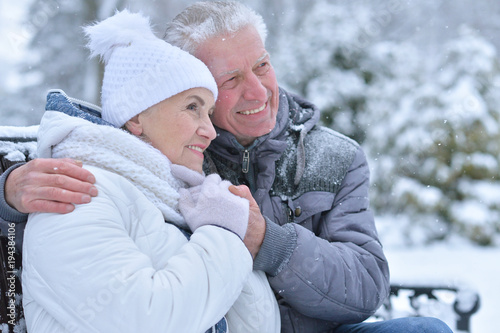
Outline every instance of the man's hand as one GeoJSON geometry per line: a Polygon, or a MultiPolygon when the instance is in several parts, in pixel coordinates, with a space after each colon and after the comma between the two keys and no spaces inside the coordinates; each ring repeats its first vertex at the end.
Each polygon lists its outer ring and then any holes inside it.
{"type": "Polygon", "coordinates": [[[249,211],[249,218],[247,230],[243,241],[246,246],[254,259],[258,253],[263,242],[265,234],[266,227],[266,223],[264,218],[261,213],[258,205],[252,195],[248,187],[244,185],[235,186],[231,185],[229,189],[232,193],[248,200],[250,204],[249,211]]]}
{"type": "Polygon", "coordinates": [[[66,213],[70,212],[74,210],[74,204],[81,204],[90,202],[92,196],[97,196],[97,188],[93,185],[95,182],[95,177],[87,170],[82,168],[82,162],[67,159],[35,159],[12,171],[6,180],[5,185],[5,197],[8,204],[20,212],[24,213],[39,212],[66,213]]]}

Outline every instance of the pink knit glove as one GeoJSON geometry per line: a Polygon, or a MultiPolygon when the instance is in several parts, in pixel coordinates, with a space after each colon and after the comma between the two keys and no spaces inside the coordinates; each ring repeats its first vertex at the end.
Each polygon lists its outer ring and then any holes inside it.
{"type": "Polygon", "coordinates": [[[216,225],[229,230],[235,233],[242,239],[244,238],[248,224],[249,212],[249,204],[248,200],[237,196],[231,193],[228,189],[231,184],[229,181],[222,181],[219,175],[213,174],[206,177],[202,184],[186,189],[179,189],[179,209],[185,220],[192,232],[204,225],[216,225]]]}

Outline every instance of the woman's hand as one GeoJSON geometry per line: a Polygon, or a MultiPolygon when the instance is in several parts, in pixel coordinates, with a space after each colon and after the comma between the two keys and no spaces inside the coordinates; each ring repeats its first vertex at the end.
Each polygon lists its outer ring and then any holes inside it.
{"type": "Polygon", "coordinates": [[[242,239],[244,239],[247,228],[249,212],[249,202],[243,198],[232,194],[227,188],[232,185],[230,182],[221,180],[220,176],[216,174],[211,174],[205,178],[202,184],[185,189],[181,188],[179,191],[180,196],[178,205],[179,209],[191,231],[194,232],[198,228],[205,225],[215,225],[229,230],[235,233],[242,239]]]}

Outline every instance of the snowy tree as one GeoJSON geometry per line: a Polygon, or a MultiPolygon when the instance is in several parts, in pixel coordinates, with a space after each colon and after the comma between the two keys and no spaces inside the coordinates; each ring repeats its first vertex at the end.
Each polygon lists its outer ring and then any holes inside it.
{"type": "Polygon", "coordinates": [[[110,0],[105,1],[91,0],[33,0],[29,6],[28,15],[24,20],[22,31],[17,34],[28,41],[26,56],[18,65],[21,84],[17,91],[3,96],[0,88],[0,97],[3,97],[2,119],[4,124],[21,125],[38,124],[43,113],[46,94],[49,89],[56,88],[61,88],[70,95],[96,104],[100,103],[100,89],[103,72],[103,67],[97,59],[89,60],[89,53],[85,46],[86,42],[83,32],[82,27],[104,19],[112,15],[114,11],[126,8],[135,11],[141,11],[152,18],[152,22],[159,36],[166,20],[169,20],[187,4],[180,2],[173,2],[110,0]]]}
{"type": "Polygon", "coordinates": [[[371,73],[365,71],[360,65],[363,58],[367,56],[366,50],[376,36],[379,30],[375,28],[374,13],[367,7],[353,7],[339,4],[326,0],[319,0],[299,14],[299,19],[293,20],[295,27],[287,31],[287,38],[280,38],[280,43],[273,57],[281,85],[313,101],[322,111],[322,120],[324,124],[340,131],[357,139],[362,140],[363,131],[357,125],[357,114],[363,112],[366,101],[366,85],[370,83],[371,73]]]}
{"type": "Polygon", "coordinates": [[[85,42],[82,31],[82,26],[89,24],[103,16],[108,16],[113,13],[114,5],[119,5],[119,1],[109,1],[105,2],[95,1],[37,0],[32,2],[24,26],[29,35],[28,55],[20,65],[20,72],[24,85],[14,97],[16,102],[9,107],[9,111],[18,118],[23,114],[26,124],[34,124],[38,123],[44,110],[45,93],[52,88],[61,88],[71,94],[79,95],[83,99],[93,99],[98,94],[100,75],[102,71],[97,61],[88,61],[88,54],[85,50],[85,42]]]}
{"type": "MultiPolygon", "coordinates": [[[[498,106],[498,68],[495,47],[488,41],[464,30],[461,36],[443,47],[434,42],[432,47],[422,48],[413,42],[399,41],[384,41],[379,34],[401,20],[400,14],[414,7],[415,3],[405,6],[399,1],[383,5],[369,4],[358,1],[350,4],[325,0],[320,0],[299,13],[295,11],[280,23],[289,28],[286,39],[281,37],[273,55],[273,59],[281,85],[304,96],[315,103],[322,111],[322,123],[350,136],[362,143],[368,153],[373,171],[373,188],[372,203],[377,215],[389,214],[396,218],[399,236],[407,243],[424,243],[444,239],[451,234],[460,234],[480,244],[491,244],[498,231],[498,201],[494,196],[484,194],[487,188],[490,194],[496,187],[498,169],[496,144],[498,140],[496,130],[498,106]],[[427,52],[434,48],[437,56],[429,57],[427,52]]],[[[445,10],[447,6],[435,5],[437,10],[445,10]]]]}
{"type": "MultiPolygon", "coordinates": [[[[389,213],[401,216],[400,220],[403,232],[409,243],[427,242],[444,238],[455,232],[483,245],[492,244],[500,231],[500,200],[495,193],[500,189],[499,175],[500,139],[500,101],[499,94],[500,70],[496,49],[487,41],[464,28],[461,37],[445,45],[437,63],[432,66],[428,72],[422,71],[420,75],[409,60],[406,70],[397,71],[402,78],[388,76],[395,82],[381,80],[376,88],[371,88],[368,106],[366,150],[372,159],[374,190],[372,202],[379,214],[389,213]],[[387,100],[380,95],[384,92],[388,95],[387,100]],[[393,89],[394,84],[401,87],[393,89]],[[396,99],[389,97],[395,94],[396,99]]],[[[391,63],[399,64],[391,55],[391,63]]]]}

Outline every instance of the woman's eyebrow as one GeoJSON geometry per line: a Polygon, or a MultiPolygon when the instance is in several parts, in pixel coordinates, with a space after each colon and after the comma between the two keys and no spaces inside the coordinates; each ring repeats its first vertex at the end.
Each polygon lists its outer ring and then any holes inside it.
{"type": "Polygon", "coordinates": [[[203,107],[205,104],[205,100],[200,97],[197,95],[190,95],[185,99],[189,99],[191,98],[196,99],[203,107]]]}

